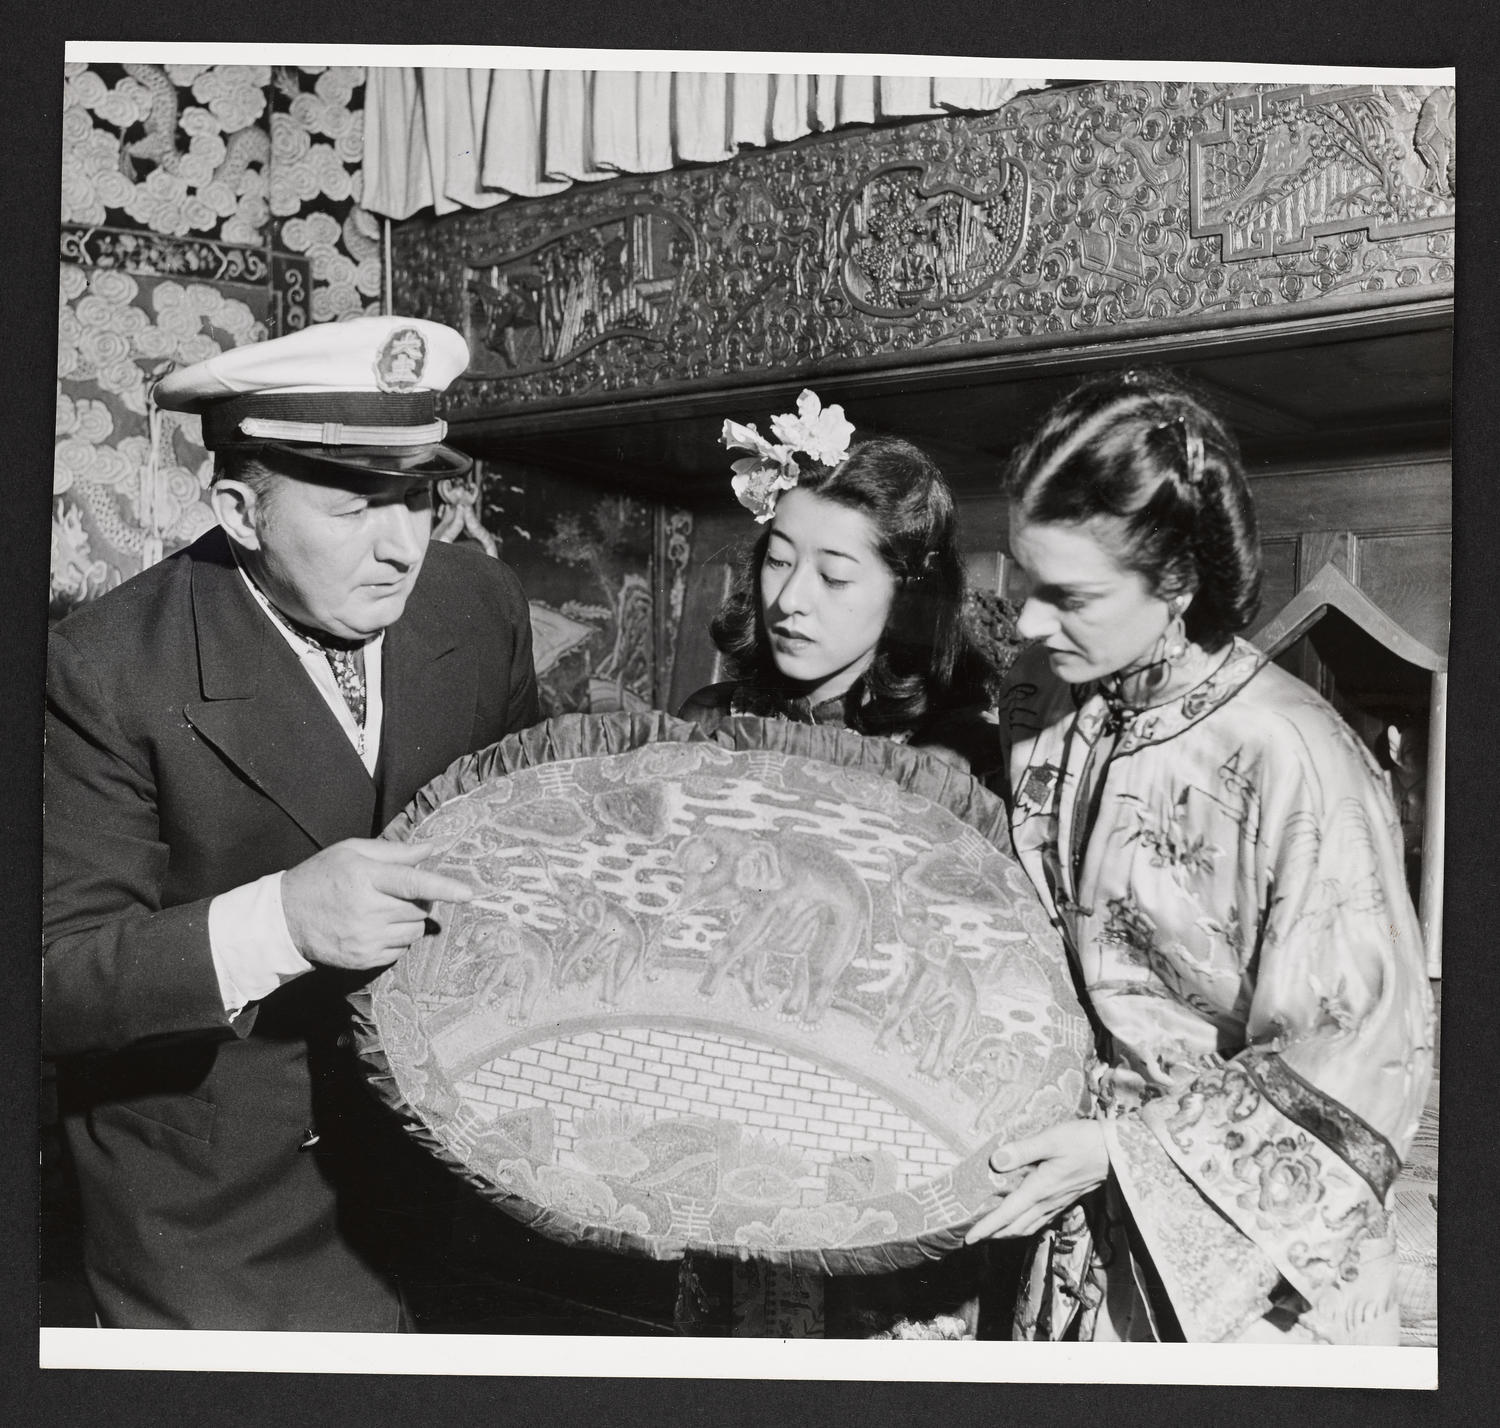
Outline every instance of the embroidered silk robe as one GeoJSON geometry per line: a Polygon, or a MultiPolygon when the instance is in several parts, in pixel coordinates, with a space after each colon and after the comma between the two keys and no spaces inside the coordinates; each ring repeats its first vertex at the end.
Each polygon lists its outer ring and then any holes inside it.
{"type": "MultiPolygon", "coordinates": [[[[1061,683],[1034,649],[1012,668],[1002,702],[1016,851],[1067,937],[1100,1044],[1095,1089],[1116,1186],[1136,1239],[1189,1340],[1232,1340],[1267,1315],[1294,1318],[1297,1335],[1327,1342],[1398,1342],[1392,1183],[1415,1132],[1431,1074],[1432,1008],[1394,808],[1374,759],[1324,699],[1238,640],[1214,674],[1179,700],[1114,715],[1098,688],[1061,683]]],[[[1033,1288],[1022,1329],[1060,1335],[1069,1310],[1081,1301],[1087,1338],[1109,1273],[1130,1271],[1130,1255],[1101,1271],[1101,1253],[1079,1274],[1078,1216],[1043,1245],[1037,1264],[1054,1282],[1033,1288]]]]}

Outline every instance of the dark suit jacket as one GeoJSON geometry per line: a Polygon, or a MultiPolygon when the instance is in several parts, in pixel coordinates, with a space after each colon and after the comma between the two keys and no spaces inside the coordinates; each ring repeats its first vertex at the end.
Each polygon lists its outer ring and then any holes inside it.
{"type": "Polygon", "coordinates": [[[448,763],[538,719],[527,602],[512,571],[476,551],[433,543],[401,620],[386,632],[383,679],[384,720],[377,775],[373,781],[294,655],[246,590],[218,530],[61,622],[50,640],[45,785],[44,1052],[58,1059],[65,1131],[81,1183],[89,1279],[106,1326],[343,1329],[395,1328],[395,1300],[375,1242],[392,1238],[361,1193],[405,1148],[353,1081],[341,1022],[354,976],[319,968],[283,986],[229,1024],[222,1005],[208,940],[208,904],[216,894],[297,863],[339,839],[372,836],[448,763]]]}

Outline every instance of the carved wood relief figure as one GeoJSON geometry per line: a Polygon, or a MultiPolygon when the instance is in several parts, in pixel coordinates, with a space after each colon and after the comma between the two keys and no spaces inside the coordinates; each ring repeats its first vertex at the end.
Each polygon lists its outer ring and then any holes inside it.
{"type": "Polygon", "coordinates": [[[1236,97],[1223,105],[1224,128],[1193,138],[1193,233],[1220,235],[1224,261],[1308,251],[1319,236],[1365,231],[1373,238],[1439,232],[1453,226],[1453,89],[1425,91],[1370,86],[1322,91],[1299,87],[1236,97]]]}
{"type": "Polygon", "coordinates": [[[876,171],[845,204],[840,220],[839,247],[844,260],[840,278],[853,303],[874,315],[899,316],[968,299],[1010,268],[1018,254],[1025,232],[1028,192],[1026,169],[1003,155],[991,187],[982,192],[930,180],[926,167],[895,165],[876,171]]]}
{"type": "Polygon", "coordinates": [[[466,258],[465,286],[469,297],[468,328],[476,373],[524,371],[570,361],[596,343],[626,336],[660,343],[670,330],[681,291],[678,279],[694,248],[692,233],[674,213],[638,207],[589,225],[580,225],[523,253],[484,247],[466,258]]]}

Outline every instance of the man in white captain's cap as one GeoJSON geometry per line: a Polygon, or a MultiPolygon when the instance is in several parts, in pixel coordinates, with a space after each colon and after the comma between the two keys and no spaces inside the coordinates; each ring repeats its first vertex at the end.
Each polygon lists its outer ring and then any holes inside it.
{"type": "Polygon", "coordinates": [[[383,316],[321,326],[223,354],[164,378],[154,394],[163,408],[199,412],[216,467],[210,496],[220,527],[60,623],[50,640],[45,789],[44,1050],[58,1061],[64,1125],[83,1199],[87,1275],[103,1326],[394,1331],[401,1311],[386,1252],[404,1236],[375,1185],[413,1150],[357,1082],[343,1025],[345,995],[414,942],[434,901],[467,901],[469,888],[422,866],[425,848],[376,840],[381,827],[452,760],[537,720],[527,603],[512,571],[473,548],[429,544],[434,479],[465,472],[469,459],[446,445],[435,402],[468,363],[463,337],[436,323],[383,316]]]}

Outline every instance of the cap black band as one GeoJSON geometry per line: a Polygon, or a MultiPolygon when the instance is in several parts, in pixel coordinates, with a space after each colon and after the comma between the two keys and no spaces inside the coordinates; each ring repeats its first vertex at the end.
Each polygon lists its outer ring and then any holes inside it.
{"type": "Polygon", "coordinates": [[[255,440],[240,433],[239,424],[247,418],[319,424],[334,423],[351,426],[406,428],[427,425],[436,419],[436,393],[429,390],[409,393],[355,392],[260,393],[231,397],[216,401],[201,414],[204,447],[218,449],[255,440]]]}

